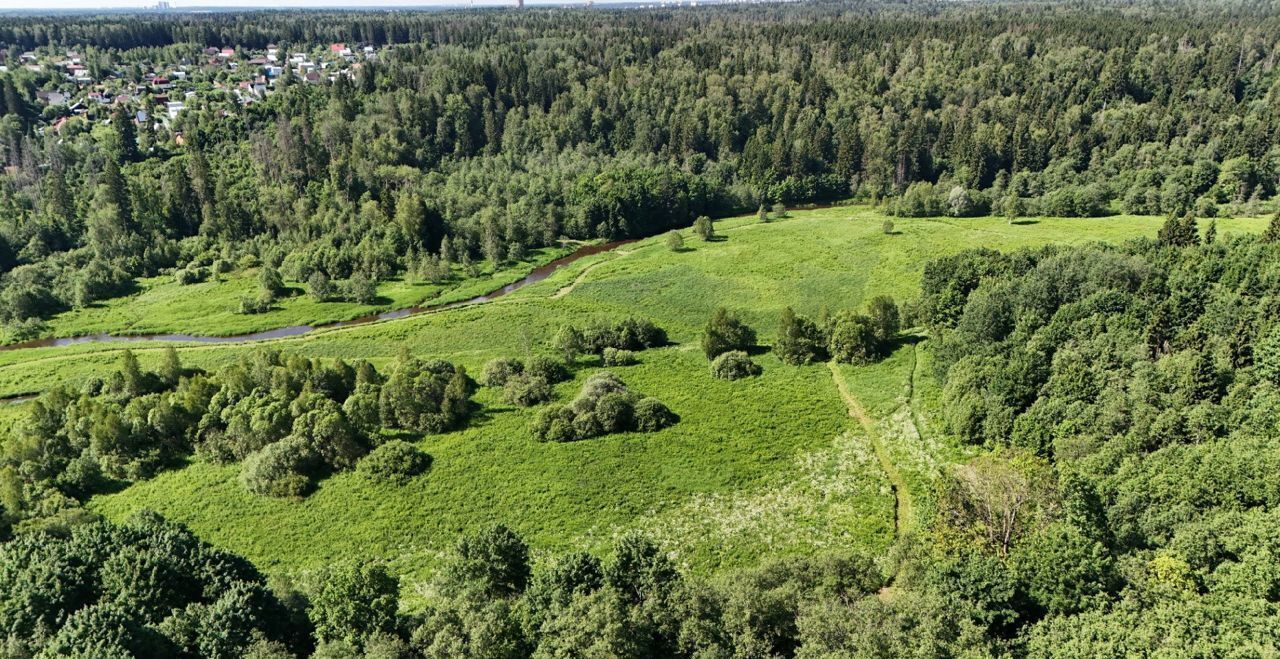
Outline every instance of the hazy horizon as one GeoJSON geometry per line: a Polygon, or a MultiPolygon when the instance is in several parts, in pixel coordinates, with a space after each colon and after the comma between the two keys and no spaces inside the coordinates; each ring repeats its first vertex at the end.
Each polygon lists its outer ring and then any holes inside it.
{"type": "MultiPolygon", "coordinates": [[[[445,7],[473,5],[478,6],[500,6],[515,5],[515,0],[381,0],[368,1],[356,0],[278,0],[269,2],[265,0],[169,0],[171,12],[195,9],[232,8],[260,9],[281,8],[382,8],[445,7]]],[[[146,9],[155,7],[158,0],[109,0],[105,3],[91,0],[48,0],[44,2],[33,2],[29,0],[0,0],[0,11],[45,11],[146,9]]],[[[585,4],[585,0],[526,0],[526,5],[539,4],[548,5],[585,4]]]]}

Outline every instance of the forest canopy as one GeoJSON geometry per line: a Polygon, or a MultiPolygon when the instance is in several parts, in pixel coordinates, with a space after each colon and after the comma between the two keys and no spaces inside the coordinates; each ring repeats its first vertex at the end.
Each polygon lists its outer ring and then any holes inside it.
{"type": "MultiPolygon", "coordinates": [[[[14,66],[0,77],[0,154],[7,168],[0,178],[0,311],[12,325],[126,292],[131,278],[175,270],[188,282],[251,257],[298,282],[316,281],[321,300],[336,280],[376,281],[405,272],[432,277],[484,260],[498,264],[559,240],[651,235],[709,217],[768,206],[858,197],[885,201],[896,215],[1050,215],[1256,213],[1269,204],[1280,179],[1275,56],[1278,19],[1267,3],[1108,5],[991,3],[922,8],[906,3],[812,4],[799,7],[722,7],[685,11],[208,14],[8,17],[0,27],[0,43],[12,63],[29,48],[38,61],[73,50],[116,100],[75,111],[36,98],[52,90],[77,94],[52,65],[14,66]],[[314,84],[283,74],[253,103],[234,93],[235,72],[202,64],[205,47],[315,52],[334,41],[368,45],[376,55],[314,84]],[[183,69],[198,83],[184,110],[165,122],[135,117],[167,93],[139,72],[183,69]]],[[[247,81],[265,67],[237,53],[247,81]]]]}

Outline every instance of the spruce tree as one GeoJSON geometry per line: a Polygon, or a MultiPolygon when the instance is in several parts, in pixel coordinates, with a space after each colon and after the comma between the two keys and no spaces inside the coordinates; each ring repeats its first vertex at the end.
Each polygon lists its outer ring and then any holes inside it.
{"type": "Polygon", "coordinates": [[[1273,216],[1268,226],[1261,236],[1261,241],[1265,243],[1271,243],[1280,242],[1280,210],[1273,216]]]}

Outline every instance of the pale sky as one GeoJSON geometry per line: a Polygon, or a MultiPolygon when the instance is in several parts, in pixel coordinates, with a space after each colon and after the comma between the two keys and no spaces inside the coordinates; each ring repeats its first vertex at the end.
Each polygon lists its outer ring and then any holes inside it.
{"type": "MultiPolygon", "coordinates": [[[[205,7],[296,8],[333,7],[355,8],[364,7],[373,8],[439,6],[465,6],[471,4],[478,6],[494,6],[515,5],[513,0],[415,0],[168,0],[174,10],[205,7]]],[[[12,9],[37,10],[148,8],[156,6],[156,0],[0,0],[0,11],[12,9]]],[[[526,5],[537,4],[576,4],[585,0],[526,0],[526,5]]]]}

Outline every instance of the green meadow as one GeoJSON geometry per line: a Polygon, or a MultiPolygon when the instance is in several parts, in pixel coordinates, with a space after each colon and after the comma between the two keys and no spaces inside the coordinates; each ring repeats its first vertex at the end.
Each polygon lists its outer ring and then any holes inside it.
{"type": "Polygon", "coordinates": [[[410,277],[399,277],[378,283],[376,303],[370,304],[342,301],[321,302],[305,294],[305,283],[286,280],[287,292],[264,313],[242,314],[236,312],[241,298],[255,299],[259,295],[258,268],[229,273],[195,284],[179,285],[171,275],[138,279],[133,294],[94,303],[84,308],[69,310],[51,317],[39,337],[72,337],[103,333],[121,336],[163,333],[182,333],[212,336],[228,336],[258,332],[291,325],[332,323],[411,306],[447,304],[485,294],[520,279],[537,266],[573,252],[572,244],[563,247],[535,250],[523,260],[494,271],[486,264],[479,264],[479,276],[437,284],[410,277]]]}
{"type": "MultiPolygon", "coordinates": [[[[460,532],[499,520],[518,530],[539,551],[581,547],[600,551],[621,531],[639,527],[658,537],[684,565],[701,572],[746,565],[763,553],[810,553],[836,545],[883,549],[900,533],[929,514],[932,479],[949,463],[966,455],[936,423],[939,391],[928,364],[929,341],[911,335],[885,360],[869,366],[785,366],[770,354],[762,354],[763,376],[733,383],[713,379],[698,344],[702,326],[716,305],[733,308],[758,330],[762,344],[771,343],[779,312],[788,305],[805,315],[856,307],[879,293],[905,302],[917,293],[923,266],[929,259],[975,246],[1006,250],[1052,243],[1116,242],[1157,233],[1161,218],[1124,216],[1084,219],[1034,218],[1015,225],[998,218],[894,219],[894,233],[883,232],[884,216],[872,207],[854,206],[792,212],[789,218],[761,225],[753,216],[717,222],[718,241],[703,242],[685,230],[685,251],[671,252],[661,235],[582,259],[525,288],[489,303],[253,344],[182,344],[179,352],[185,365],[212,369],[260,346],[321,358],[368,359],[382,365],[401,350],[461,362],[475,374],[490,358],[547,352],[552,334],[563,324],[633,314],[654,320],[669,333],[671,345],[641,353],[641,364],[613,369],[635,390],[660,398],[682,417],[679,423],[658,433],[614,435],[567,444],[538,444],[528,431],[534,411],[506,406],[497,392],[481,389],[476,398],[482,409],[462,431],[411,439],[435,458],[431,470],[403,486],[372,485],[353,472],[331,477],[303,501],[252,496],[237,482],[238,468],[196,463],[91,502],[90,507],[116,520],[145,507],[187,524],[203,538],[235,551],[275,574],[313,569],[340,555],[387,559],[411,584],[422,579],[460,532]],[[905,519],[893,486],[904,487],[911,507],[905,519]],[[850,414],[855,403],[867,422],[850,414]],[[835,384],[843,379],[847,401],[835,384]]],[[[158,331],[215,334],[268,328],[237,326],[221,313],[237,282],[227,280],[201,299],[167,281],[58,325],[99,331],[158,331]]],[[[62,381],[79,382],[112,369],[127,346],[148,366],[159,361],[162,342],[134,344],[106,343],[0,352],[0,395],[37,392],[62,381]]],[[[361,310],[300,301],[277,317],[280,325],[357,315],[361,310]]],[[[560,400],[570,399],[599,364],[583,359],[573,380],[557,387],[560,400]]],[[[1265,219],[1218,220],[1219,235],[1262,230],[1265,219]]],[[[480,293],[516,278],[502,273],[465,284],[480,293]]],[[[387,291],[391,300],[418,302],[422,289],[411,295],[387,291]]]]}

